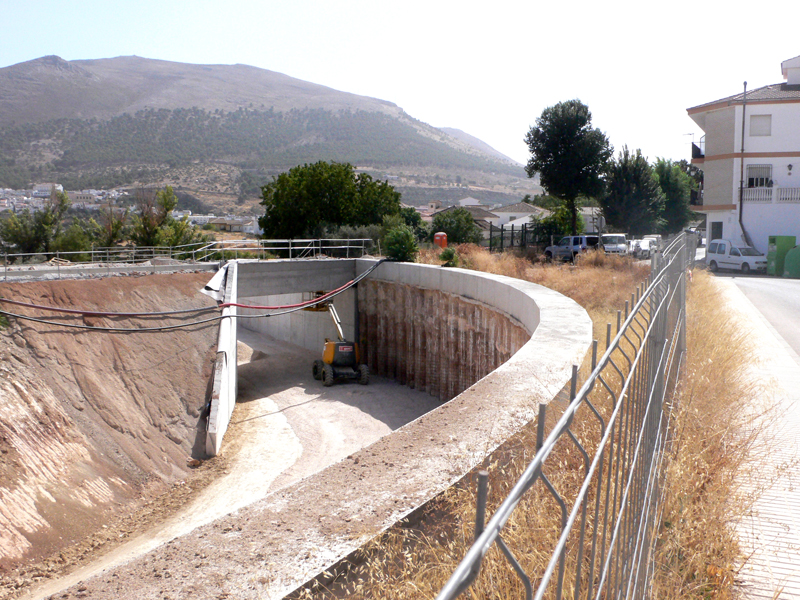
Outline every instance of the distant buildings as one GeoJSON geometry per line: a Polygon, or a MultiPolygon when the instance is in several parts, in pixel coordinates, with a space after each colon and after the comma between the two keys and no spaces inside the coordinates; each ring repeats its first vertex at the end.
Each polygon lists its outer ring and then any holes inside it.
{"type": "Polygon", "coordinates": [[[490,229],[511,226],[519,227],[524,224],[529,223],[535,218],[542,218],[551,214],[548,210],[521,202],[510,205],[498,207],[481,206],[480,201],[470,197],[459,200],[458,206],[451,206],[444,209],[433,211],[427,220],[432,220],[435,215],[462,208],[468,211],[476,224],[482,231],[486,239],[490,236],[490,229]]]}

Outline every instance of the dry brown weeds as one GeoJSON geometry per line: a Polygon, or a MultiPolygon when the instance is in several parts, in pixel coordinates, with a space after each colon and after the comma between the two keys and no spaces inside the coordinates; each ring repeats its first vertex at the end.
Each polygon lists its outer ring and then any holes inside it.
{"type": "MultiPolygon", "coordinates": [[[[748,381],[740,375],[746,344],[709,292],[707,275],[699,273],[691,286],[688,330],[689,360],[672,416],[674,434],[666,480],[663,519],[655,562],[654,598],[730,598],[735,563],[739,550],[732,523],[743,507],[735,494],[734,476],[752,444],[755,432],[744,433],[741,405],[753,391],[748,381]]],[[[298,598],[434,598],[460,561],[473,539],[476,478],[475,472],[428,505],[424,513],[396,526],[364,548],[348,566],[294,595],[298,598]]],[[[511,253],[491,254],[475,246],[458,246],[461,267],[521,278],[550,287],[578,301],[593,318],[597,338],[604,339],[606,328],[649,272],[649,268],[624,258],[590,254],[582,258],[577,265],[536,263],[511,253]]],[[[557,505],[536,486],[524,497],[502,534],[528,572],[542,572],[560,530],[557,505]]],[[[532,458],[536,429],[529,427],[507,442],[483,465],[490,473],[490,492],[487,516],[492,514],[532,458]]],[[[524,598],[524,590],[495,545],[485,559],[479,578],[466,594],[467,598],[524,598]]],[[[573,497],[580,483],[583,462],[574,446],[566,445],[553,452],[546,475],[566,496],[573,497]]],[[[597,442],[597,432],[581,427],[577,418],[575,433],[590,450],[597,442]]],[[[422,251],[420,262],[439,264],[437,251],[422,251]]],[[[571,597],[572,590],[565,589],[564,597],[571,597]]],[[[555,409],[549,416],[554,421],[557,416],[555,409]]]]}

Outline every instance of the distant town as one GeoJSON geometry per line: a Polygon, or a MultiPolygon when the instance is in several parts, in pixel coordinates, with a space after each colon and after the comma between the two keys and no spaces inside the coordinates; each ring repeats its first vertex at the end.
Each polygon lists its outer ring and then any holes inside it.
{"type": "MultiPolygon", "coordinates": [[[[49,182],[36,184],[30,189],[18,189],[0,188],[0,212],[7,211],[18,213],[27,210],[31,212],[42,210],[53,192],[61,193],[65,191],[61,184],[49,182]]],[[[256,235],[264,232],[259,228],[257,218],[230,215],[220,216],[213,214],[195,214],[190,210],[173,210],[172,216],[177,219],[186,218],[191,224],[213,230],[256,235]]],[[[126,190],[106,190],[88,189],[79,191],[66,191],[73,209],[97,211],[120,207],[134,202],[133,196],[126,190]]]]}

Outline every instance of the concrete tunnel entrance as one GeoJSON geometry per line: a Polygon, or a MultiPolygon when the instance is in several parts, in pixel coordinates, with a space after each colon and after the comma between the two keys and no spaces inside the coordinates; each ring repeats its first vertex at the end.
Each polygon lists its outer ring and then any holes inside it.
{"type": "MultiPolygon", "coordinates": [[[[383,393],[388,380],[404,386],[403,396],[411,390],[430,396],[423,403],[413,402],[403,418],[393,417],[390,431],[457,395],[509,359],[530,337],[530,331],[502,311],[465,296],[381,277],[381,269],[388,271],[392,265],[381,265],[356,285],[338,294],[334,299],[345,338],[360,343],[363,358],[378,385],[366,390],[348,392],[352,396],[383,393]]],[[[272,366],[261,372],[261,377],[292,372],[298,392],[312,396],[321,385],[310,377],[312,361],[320,358],[326,338],[336,338],[336,329],[326,311],[266,311],[243,306],[289,306],[311,300],[317,292],[338,289],[375,266],[375,262],[366,260],[315,260],[303,261],[238,262],[230,264],[224,302],[239,304],[229,330],[221,326],[220,352],[235,352],[226,335],[249,346],[257,359],[269,358],[272,366]]],[[[250,389],[254,386],[263,391],[277,388],[258,384],[254,366],[238,368],[249,375],[245,380],[249,394],[258,393],[250,389]]],[[[234,354],[223,361],[226,367],[238,372],[234,354]]],[[[217,450],[224,429],[217,427],[217,450]]],[[[228,389],[236,395],[236,386],[228,385],[228,389]]],[[[237,383],[242,379],[232,372],[227,377],[236,377],[237,383]]],[[[291,401],[280,410],[291,410],[291,401]]],[[[387,401],[397,407],[402,403],[387,401]]],[[[387,414],[378,407],[376,413],[387,414]]]]}
{"type": "MultiPolygon", "coordinates": [[[[270,492],[289,485],[342,459],[439,406],[507,360],[529,337],[525,329],[483,304],[442,292],[379,279],[379,270],[375,274],[333,298],[346,340],[358,341],[372,375],[369,386],[354,385],[355,381],[339,381],[328,389],[312,377],[312,362],[321,357],[325,338],[336,339],[336,330],[328,311],[301,310],[278,316],[248,319],[243,316],[264,315],[264,311],[239,307],[236,332],[238,345],[237,396],[233,425],[251,421],[249,435],[270,447],[270,453],[261,455],[263,479],[270,481],[270,492]]],[[[356,276],[355,261],[309,261],[298,266],[296,260],[293,268],[279,267],[277,276],[255,277],[254,264],[238,264],[238,304],[257,306],[283,306],[299,304],[343,284],[356,276]],[[300,278],[295,270],[306,271],[300,278]]]]}

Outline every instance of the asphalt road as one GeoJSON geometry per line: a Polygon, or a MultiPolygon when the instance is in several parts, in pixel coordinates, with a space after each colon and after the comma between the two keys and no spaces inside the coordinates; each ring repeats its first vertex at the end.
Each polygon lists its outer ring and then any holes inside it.
{"type": "MultiPolygon", "coordinates": [[[[788,279],[766,276],[745,276],[737,275],[732,277],[737,286],[759,311],[766,320],[796,353],[800,355],[800,279],[788,279]]],[[[722,278],[731,275],[721,274],[722,278]]]]}

